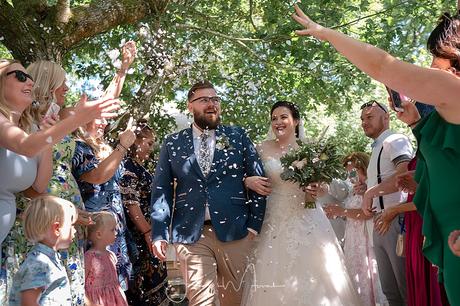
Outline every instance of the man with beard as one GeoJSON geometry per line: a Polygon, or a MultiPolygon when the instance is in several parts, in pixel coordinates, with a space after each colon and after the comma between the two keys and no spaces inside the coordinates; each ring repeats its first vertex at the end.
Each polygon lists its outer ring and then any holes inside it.
{"type": "Polygon", "coordinates": [[[366,136],[374,140],[372,147],[372,153],[367,170],[367,185],[368,189],[363,196],[362,208],[366,215],[373,215],[375,210],[373,239],[374,249],[382,288],[390,306],[399,306],[406,305],[406,292],[405,259],[396,254],[398,235],[404,231],[404,214],[397,216],[391,223],[388,228],[382,228],[383,223],[380,218],[380,213],[385,209],[406,201],[407,194],[403,193],[395,186],[393,178],[397,175],[407,171],[409,163],[413,156],[413,149],[409,139],[404,135],[392,132],[389,128],[390,120],[387,107],[373,100],[361,106],[361,114],[362,128],[366,136]]]}
{"type": "Polygon", "coordinates": [[[151,206],[153,249],[155,254],[160,260],[164,260],[168,243],[173,243],[176,249],[184,279],[186,280],[189,305],[240,305],[243,276],[247,267],[247,257],[255,235],[260,232],[265,212],[265,197],[244,188],[244,178],[250,176],[264,176],[262,165],[253,144],[241,128],[220,125],[220,100],[212,84],[206,80],[193,85],[188,94],[188,109],[193,114],[194,122],[191,127],[167,137],[162,146],[153,184],[151,206]]]}

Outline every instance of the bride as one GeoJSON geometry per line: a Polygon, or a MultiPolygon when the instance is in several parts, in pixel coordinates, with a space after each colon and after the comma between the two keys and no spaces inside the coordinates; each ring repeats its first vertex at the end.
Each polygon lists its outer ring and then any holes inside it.
{"type": "Polygon", "coordinates": [[[263,142],[257,147],[268,178],[258,177],[247,178],[245,182],[247,187],[261,194],[269,194],[264,224],[251,259],[251,263],[246,272],[246,285],[244,289],[242,305],[251,306],[290,305],[332,306],[361,305],[346,271],[342,252],[329,222],[321,208],[304,209],[305,193],[296,184],[281,180],[280,175],[282,168],[280,158],[290,150],[298,148],[297,140],[299,133],[300,114],[296,106],[290,102],[280,101],[271,106],[271,129],[272,139],[263,142]]]}

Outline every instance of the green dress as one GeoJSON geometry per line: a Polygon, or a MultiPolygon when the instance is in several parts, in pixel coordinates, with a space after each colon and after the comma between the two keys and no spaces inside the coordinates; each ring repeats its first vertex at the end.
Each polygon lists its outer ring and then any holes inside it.
{"type": "Polygon", "coordinates": [[[422,120],[413,131],[419,146],[417,166],[415,178],[419,185],[414,198],[414,202],[423,219],[422,233],[425,237],[423,249],[424,255],[435,265],[439,267],[440,279],[444,281],[450,305],[460,305],[460,257],[455,256],[448,246],[448,236],[453,230],[460,229],[460,126],[446,122],[437,112],[433,113],[422,120]]]}
{"type": "MultiPolygon", "coordinates": [[[[78,186],[71,172],[71,162],[75,148],[75,141],[72,137],[66,136],[62,141],[54,146],[53,151],[53,173],[48,186],[48,193],[62,198],[72,202],[78,209],[84,209],[84,205],[80,193],[78,186]]],[[[84,305],[84,241],[85,237],[83,228],[79,226],[75,226],[76,230],[75,238],[67,251],[61,251],[61,258],[66,268],[71,287],[72,301],[72,306],[77,306],[84,305]]],[[[21,219],[17,217],[16,221],[13,227],[2,246],[4,254],[6,255],[5,265],[6,277],[6,293],[0,300],[0,305],[8,305],[6,299],[9,295],[14,274],[18,271],[20,265],[33,245],[28,242],[25,238],[21,219]]],[[[23,196],[17,196],[17,207],[20,211],[25,209],[28,202],[23,196]]]]}

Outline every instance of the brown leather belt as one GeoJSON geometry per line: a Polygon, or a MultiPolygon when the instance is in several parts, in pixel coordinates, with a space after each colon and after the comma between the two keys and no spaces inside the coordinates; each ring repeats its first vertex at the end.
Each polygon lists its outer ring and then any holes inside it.
{"type": "Polygon", "coordinates": [[[205,220],[204,223],[204,225],[207,225],[212,226],[212,224],[211,220],[205,220]]]}

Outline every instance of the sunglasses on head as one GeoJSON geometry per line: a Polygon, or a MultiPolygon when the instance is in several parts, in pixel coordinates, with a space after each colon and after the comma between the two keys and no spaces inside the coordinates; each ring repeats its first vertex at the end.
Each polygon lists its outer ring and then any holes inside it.
{"type": "Polygon", "coordinates": [[[28,74],[20,70],[14,70],[12,71],[11,71],[6,74],[7,76],[12,74],[14,73],[17,80],[24,83],[25,82],[27,81],[27,77],[28,78],[32,81],[34,81],[32,77],[28,74]]]}
{"type": "Polygon", "coordinates": [[[374,100],[370,100],[372,101],[367,102],[362,105],[361,105],[360,109],[363,110],[363,109],[368,107],[377,106],[381,109],[386,113],[387,113],[387,112],[386,108],[376,101],[374,100]]]}

